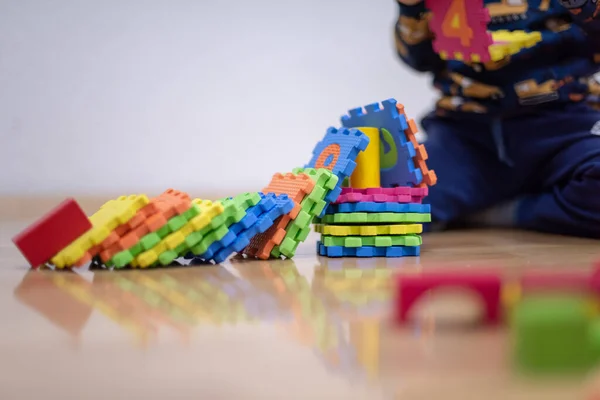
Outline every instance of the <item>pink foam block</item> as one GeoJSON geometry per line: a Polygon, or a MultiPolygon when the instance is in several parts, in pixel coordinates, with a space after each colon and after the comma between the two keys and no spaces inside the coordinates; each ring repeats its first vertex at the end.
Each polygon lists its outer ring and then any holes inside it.
{"type": "Polygon", "coordinates": [[[396,310],[395,317],[398,322],[406,322],[412,307],[419,299],[422,295],[429,291],[441,287],[457,287],[472,290],[480,296],[485,306],[485,322],[489,324],[497,324],[500,320],[501,278],[496,274],[454,273],[449,272],[447,273],[441,273],[417,275],[405,275],[398,277],[397,284],[396,310]]]}
{"type": "Polygon", "coordinates": [[[427,196],[428,192],[428,187],[417,188],[409,187],[398,187],[394,188],[369,188],[365,189],[343,188],[341,194],[333,204],[364,202],[372,202],[383,203],[387,202],[400,203],[422,203],[423,198],[427,196]]]}
{"type": "Polygon", "coordinates": [[[443,52],[447,53],[449,59],[454,59],[458,53],[466,60],[470,60],[474,56],[480,57],[480,62],[486,62],[490,60],[489,46],[493,43],[492,35],[487,31],[487,25],[490,20],[489,12],[484,6],[483,0],[425,0],[425,4],[432,14],[429,26],[435,37],[433,44],[434,50],[439,53],[443,52]],[[461,28],[454,31],[451,25],[457,18],[461,28]]]}

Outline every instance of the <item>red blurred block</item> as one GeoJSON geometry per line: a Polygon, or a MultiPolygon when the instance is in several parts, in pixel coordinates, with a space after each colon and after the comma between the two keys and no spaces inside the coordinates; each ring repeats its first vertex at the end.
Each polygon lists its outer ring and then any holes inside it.
{"type": "Polygon", "coordinates": [[[410,311],[413,305],[426,293],[439,287],[457,287],[471,290],[476,293],[479,294],[484,305],[486,322],[490,324],[497,324],[501,318],[500,311],[501,279],[497,274],[471,273],[466,274],[447,272],[449,273],[443,273],[416,275],[403,275],[399,276],[397,289],[399,290],[396,307],[396,320],[399,322],[406,322],[410,311]]]}
{"type": "Polygon", "coordinates": [[[70,198],[64,201],[59,205],[19,234],[15,236],[12,240],[30,264],[34,268],[43,264],[49,260],[55,255],[74,241],[87,231],[93,227],[85,213],[74,199],[70,198]]]}

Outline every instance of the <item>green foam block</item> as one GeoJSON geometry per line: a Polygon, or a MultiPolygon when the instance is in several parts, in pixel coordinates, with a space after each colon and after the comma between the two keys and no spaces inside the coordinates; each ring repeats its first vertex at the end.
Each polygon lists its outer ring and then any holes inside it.
{"type": "Polygon", "coordinates": [[[334,246],[353,247],[365,247],[363,246],[378,247],[405,246],[418,246],[422,245],[422,238],[418,235],[408,235],[380,236],[333,236],[321,235],[321,242],[328,247],[334,246]]]}
{"type": "Polygon", "coordinates": [[[514,355],[517,366],[520,370],[530,373],[557,373],[584,371],[593,364],[595,357],[590,336],[592,324],[593,311],[586,299],[575,296],[546,294],[533,296],[524,298],[516,307],[513,315],[512,332],[514,344],[514,355]]]}
{"type": "Polygon", "coordinates": [[[319,215],[328,204],[324,199],[330,191],[336,188],[338,181],[338,177],[326,169],[302,168],[295,168],[292,173],[297,174],[303,173],[309,175],[315,184],[312,191],[300,202],[301,210],[296,218],[288,223],[285,236],[281,243],[273,248],[271,255],[278,258],[283,255],[289,258],[293,257],[299,244],[304,241],[310,232],[310,225],[314,218],[319,215]]]}
{"type": "Polygon", "coordinates": [[[361,224],[392,223],[425,223],[431,221],[431,214],[427,213],[368,213],[358,212],[356,213],[343,213],[329,214],[316,221],[317,223],[332,224],[361,224]]]}
{"type": "Polygon", "coordinates": [[[122,268],[129,264],[137,255],[152,248],[157,244],[165,237],[171,233],[181,229],[188,221],[196,216],[201,212],[197,205],[193,205],[181,215],[177,215],[168,220],[166,225],[155,232],[150,233],[141,238],[137,244],[130,248],[117,253],[112,259],[107,262],[107,266],[113,266],[116,268],[122,268]]]}

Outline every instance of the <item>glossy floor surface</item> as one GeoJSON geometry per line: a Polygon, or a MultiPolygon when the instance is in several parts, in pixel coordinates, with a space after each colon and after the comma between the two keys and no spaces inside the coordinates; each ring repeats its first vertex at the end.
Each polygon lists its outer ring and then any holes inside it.
{"type": "Polygon", "coordinates": [[[9,238],[26,224],[0,222],[0,399],[442,399],[579,399],[590,384],[590,377],[544,380],[520,377],[511,370],[510,343],[506,328],[467,328],[467,323],[478,318],[481,305],[467,293],[434,293],[419,304],[413,324],[397,328],[390,320],[394,275],[442,269],[499,269],[507,280],[529,269],[591,269],[592,262],[600,257],[599,242],[507,231],[457,232],[425,236],[422,254],[419,258],[391,259],[328,259],[315,256],[315,234],[300,249],[296,259],[271,261],[232,260],[222,265],[112,272],[78,271],[72,272],[30,271],[9,238]],[[449,318],[462,324],[450,328],[440,322],[449,318]]]}

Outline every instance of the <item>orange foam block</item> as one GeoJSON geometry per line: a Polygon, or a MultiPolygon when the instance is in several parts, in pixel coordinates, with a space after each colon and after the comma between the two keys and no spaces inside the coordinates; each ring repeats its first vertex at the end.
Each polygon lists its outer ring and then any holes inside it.
{"type": "Polygon", "coordinates": [[[108,238],[98,245],[89,250],[75,265],[80,266],[88,262],[94,257],[98,255],[103,262],[109,261],[113,256],[122,251],[130,248],[137,244],[142,237],[149,233],[156,231],[165,225],[170,218],[183,213],[191,207],[191,198],[187,193],[181,192],[173,189],[169,189],[160,195],[154,198],[145,206],[137,212],[135,216],[126,223],[119,226],[110,234],[108,238]]]}
{"type": "Polygon", "coordinates": [[[262,189],[262,193],[275,193],[276,195],[287,194],[294,202],[294,207],[291,212],[278,218],[273,225],[266,231],[253,237],[248,246],[243,250],[243,254],[261,259],[268,259],[274,247],[282,242],[286,234],[286,229],[290,221],[294,220],[301,211],[301,201],[313,190],[315,183],[308,175],[302,173],[298,174],[288,173],[284,174],[276,173],[267,187],[262,189]]]}
{"type": "MultiPolygon", "coordinates": [[[[419,144],[416,138],[416,134],[418,129],[414,120],[406,118],[408,124],[408,128],[404,132],[407,138],[414,146],[416,154],[413,158],[416,167],[421,170],[423,177],[423,182],[417,186],[419,187],[432,186],[437,183],[437,176],[434,170],[429,170],[426,161],[429,158],[425,147],[423,144],[419,144]]],[[[399,114],[406,116],[403,104],[397,104],[396,106],[399,114]]]]}

